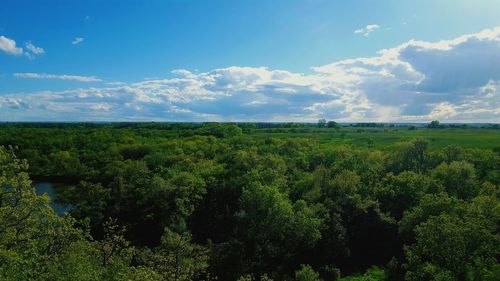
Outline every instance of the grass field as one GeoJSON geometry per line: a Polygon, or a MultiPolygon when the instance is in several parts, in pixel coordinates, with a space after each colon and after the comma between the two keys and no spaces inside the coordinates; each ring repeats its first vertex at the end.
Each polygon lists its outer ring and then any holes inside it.
{"type": "Polygon", "coordinates": [[[326,128],[324,129],[301,128],[289,129],[261,129],[255,130],[254,135],[265,137],[270,136],[282,138],[295,137],[307,137],[316,139],[323,144],[347,144],[359,146],[383,148],[398,142],[419,138],[426,139],[429,143],[429,149],[439,149],[451,144],[459,145],[465,148],[471,148],[492,149],[500,146],[500,130],[496,129],[474,128],[455,128],[435,129],[419,128],[415,130],[409,130],[404,127],[366,128],[346,127],[338,130],[326,128]]]}

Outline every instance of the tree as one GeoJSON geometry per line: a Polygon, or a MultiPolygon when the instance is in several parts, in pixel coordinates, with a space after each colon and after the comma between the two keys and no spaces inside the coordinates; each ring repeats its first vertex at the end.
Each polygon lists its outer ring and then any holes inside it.
{"type": "Polygon", "coordinates": [[[428,126],[426,127],[431,128],[440,128],[440,122],[436,120],[432,121],[428,124],[428,126]]]}
{"type": "Polygon", "coordinates": [[[309,208],[305,202],[300,200],[292,204],[285,194],[280,193],[276,187],[262,185],[258,183],[253,183],[244,189],[241,199],[241,210],[238,214],[240,221],[238,229],[238,240],[242,242],[243,248],[243,255],[247,260],[242,261],[246,267],[251,266],[247,271],[258,272],[280,268],[286,268],[292,266],[297,262],[298,254],[303,250],[312,248],[321,236],[320,228],[322,220],[317,217],[313,209],[309,208]]]}
{"type": "Polygon", "coordinates": [[[236,125],[220,123],[210,122],[211,123],[207,123],[203,124],[202,128],[199,129],[199,133],[203,135],[211,135],[222,138],[227,137],[233,137],[242,135],[242,129],[236,125]]]}
{"type": "Polygon", "coordinates": [[[406,248],[405,253],[407,261],[406,265],[407,271],[405,279],[409,281],[426,280],[461,280],[493,280],[499,277],[496,258],[500,252],[498,246],[499,238],[494,225],[488,225],[481,219],[470,217],[461,218],[453,215],[443,214],[442,215],[430,218],[416,228],[416,243],[406,248]]]}
{"type": "Polygon", "coordinates": [[[327,123],[327,127],[330,128],[340,129],[340,125],[337,122],[333,121],[328,121],[327,123]]]}
{"type": "Polygon", "coordinates": [[[354,171],[344,170],[339,173],[335,175],[333,179],[329,181],[327,185],[324,190],[329,198],[332,198],[336,203],[341,204],[347,204],[352,202],[356,202],[359,200],[359,196],[358,191],[360,187],[361,183],[360,178],[354,171]]]}
{"type": "Polygon", "coordinates": [[[106,210],[109,200],[111,200],[111,189],[103,187],[101,183],[93,183],[85,181],[81,181],[78,185],[68,187],[61,191],[58,195],[59,200],[62,204],[72,206],[70,213],[77,218],[91,218],[94,225],[92,226],[96,227],[104,222],[104,217],[106,214],[106,210]]]}
{"type": "Polygon", "coordinates": [[[463,161],[454,161],[449,164],[443,163],[436,167],[432,172],[432,176],[440,182],[444,187],[446,192],[451,195],[461,199],[470,199],[477,195],[479,190],[479,186],[476,179],[476,175],[474,167],[470,163],[463,161]]]}
{"type": "Polygon", "coordinates": [[[101,265],[99,259],[98,260],[99,253],[93,242],[85,240],[80,240],[71,244],[63,249],[60,254],[54,256],[48,261],[46,278],[41,278],[36,280],[66,281],[67,280],[84,281],[103,280],[104,276],[105,270],[101,265]]]}
{"type": "Polygon", "coordinates": [[[428,152],[427,153],[428,143],[426,140],[420,139],[416,139],[408,142],[402,142],[395,145],[393,153],[392,152],[393,169],[398,172],[407,171],[414,171],[418,173],[422,173],[426,170],[427,166],[428,152]]]}
{"type": "Polygon", "coordinates": [[[363,274],[356,274],[349,276],[344,277],[339,279],[339,281],[383,281],[387,280],[387,275],[385,271],[381,268],[376,266],[374,266],[370,268],[363,274]]]}
{"type": "Polygon", "coordinates": [[[319,274],[315,271],[313,270],[311,266],[307,265],[301,265],[301,268],[295,272],[295,280],[298,281],[323,281],[323,279],[321,279],[319,274]]]}
{"type": "Polygon", "coordinates": [[[178,234],[166,228],[161,240],[160,245],[152,250],[148,249],[144,249],[139,255],[138,261],[161,275],[161,280],[183,281],[198,280],[206,280],[206,270],[208,266],[208,248],[195,244],[191,242],[191,237],[189,233],[178,234]]]}
{"type": "Polygon", "coordinates": [[[369,148],[373,148],[374,146],[374,142],[373,137],[372,139],[371,137],[367,139],[367,144],[369,148]]]}
{"type": "Polygon", "coordinates": [[[318,127],[321,128],[322,128],[326,127],[326,123],[327,123],[326,119],[319,119],[318,122],[318,127]]]}
{"type": "Polygon", "coordinates": [[[69,176],[75,176],[79,174],[80,170],[80,163],[79,159],[74,157],[70,152],[66,151],[58,151],[50,154],[50,164],[53,168],[52,173],[55,175],[64,176],[68,177],[69,176]]]}
{"type": "Polygon", "coordinates": [[[462,201],[454,197],[450,197],[446,192],[442,192],[437,194],[427,194],[423,196],[418,205],[405,212],[404,215],[399,224],[399,231],[402,237],[406,241],[413,241],[415,234],[414,230],[415,230],[417,226],[426,221],[431,217],[443,214],[457,215],[463,212],[465,207],[462,201]]]}
{"type": "Polygon", "coordinates": [[[396,175],[392,173],[387,174],[380,184],[376,187],[375,194],[380,203],[380,207],[382,211],[387,212],[393,217],[398,220],[402,218],[404,211],[405,211],[417,205],[421,198],[427,193],[437,193],[441,188],[437,182],[428,176],[409,171],[406,171],[396,175]]]}
{"type": "Polygon", "coordinates": [[[272,281],[274,280],[270,278],[265,274],[260,276],[260,278],[256,277],[253,276],[255,275],[249,274],[242,276],[236,281],[272,281]]]}
{"type": "Polygon", "coordinates": [[[99,250],[100,254],[100,260],[103,267],[107,267],[112,261],[118,257],[119,261],[129,256],[133,250],[129,245],[131,243],[124,238],[125,231],[124,227],[118,225],[116,220],[110,218],[103,224],[104,232],[104,236],[102,240],[97,242],[97,246],[99,250]]]}
{"type": "MultiPolygon", "coordinates": [[[[5,148],[0,146],[0,273],[0,279],[5,280],[56,280],[50,278],[51,272],[55,270],[56,261],[77,244],[84,240],[84,233],[78,229],[74,227],[75,221],[68,216],[58,217],[49,204],[49,199],[46,195],[42,196],[37,196],[26,172],[28,168],[27,162],[17,159],[12,148],[5,148]]],[[[58,266],[60,271],[69,270],[58,266]]],[[[89,264],[82,260],[82,264],[89,264]]]]}
{"type": "Polygon", "coordinates": [[[497,187],[486,185],[484,193],[469,201],[463,201],[449,196],[445,193],[424,196],[418,206],[407,212],[401,222],[401,232],[406,238],[407,244],[404,249],[405,255],[405,261],[402,268],[406,271],[404,280],[497,280],[500,275],[499,268],[496,258],[500,252],[498,245],[500,238],[497,229],[497,224],[500,218],[498,198],[499,193],[497,187]],[[408,238],[409,231],[414,233],[414,238],[408,238]]]}
{"type": "Polygon", "coordinates": [[[26,161],[22,161],[17,159],[12,148],[7,149],[0,146],[0,224],[2,227],[0,230],[0,244],[8,249],[18,246],[22,246],[24,241],[28,240],[34,237],[39,226],[43,223],[41,219],[46,215],[51,215],[51,209],[48,205],[49,200],[47,196],[37,196],[26,172],[28,165],[26,161]]]}
{"type": "Polygon", "coordinates": [[[466,154],[465,150],[461,147],[456,145],[448,145],[441,150],[439,154],[441,160],[447,163],[450,163],[454,161],[459,161],[466,160],[467,155],[466,154]]]}

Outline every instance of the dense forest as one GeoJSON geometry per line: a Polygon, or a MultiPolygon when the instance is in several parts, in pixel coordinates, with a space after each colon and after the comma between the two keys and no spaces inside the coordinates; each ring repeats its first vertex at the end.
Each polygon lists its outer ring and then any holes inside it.
{"type": "MultiPolygon", "coordinates": [[[[499,128],[447,128],[435,123],[428,126],[399,128],[366,124],[347,128],[322,120],[315,125],[293,124],[166,123],[58,124],[0,124],[0,280],[236,280],[243,281],[286,280],[307,281],[350,280],[500,280],[500,200],[500,143],[491,141],[500,137],[499,128]],[[470,130],[471,139],[483,134],[490,137],[485,145],[458,145],[446,138],[446,142],[424,136],[435,134],[436,130],[470,130]],[[33,182],[48,181],[61,183],[54,198],[36,194],[33,182]],[[380,127],[382,133],[394,135],[417,131],[419,138],[398,139],[391,143],[382,143],[371,130],[380,127]],[[70,210],[64,215],[57,215],[49,204],[52,199],[70,210]],[[369,133],[373,135],[358,142],[348,138],[357,134],[365,138],[369,133]],[[340,142],[327,142],[330,136],[340,142]]],[[[457,137],[458,144],[466,138],[457,137]]]]}

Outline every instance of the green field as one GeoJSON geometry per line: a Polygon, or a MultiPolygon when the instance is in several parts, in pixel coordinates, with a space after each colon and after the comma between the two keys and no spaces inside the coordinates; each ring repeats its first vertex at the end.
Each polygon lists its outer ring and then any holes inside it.
{"type": "Polygon", "coordinates": [[[415,130],[408,130],[406,127],[396,128],[389,127],[385,128],[361,128],[345,127],[339,130],[325,128],[325,129],[308,128],[284,129],[257,129],[252,134],[257,136],[285,138],[294,137],[304,137],[316,139],[322,144],[344,144],[353,145],[361,147],[367,147],[371,146],[383,149],[398,142],[411,140],[417,138],[421,138],[428,141],[430,150],[439,149],[451,144],[457,145],[466,148],[471,148],[492,149],[500,146],[500,130],[496,129],[476,128],[455,128],[435,129],[419,128],[415,130]]]}

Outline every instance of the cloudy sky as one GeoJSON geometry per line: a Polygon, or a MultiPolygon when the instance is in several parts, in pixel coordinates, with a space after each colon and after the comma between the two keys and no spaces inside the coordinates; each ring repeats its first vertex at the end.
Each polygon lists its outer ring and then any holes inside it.
{"type": "Polygon", "coordinates": [[[330,0],[235,0],[97,1],[48,1],[5,0],[0,3],[0,121],[314,121],[320,118],[341,121],[427,122],[435,119],[445,122],[500,122],[500,0],[423,0],[419,1],[373,0],[334,1],[330,0]]]}

